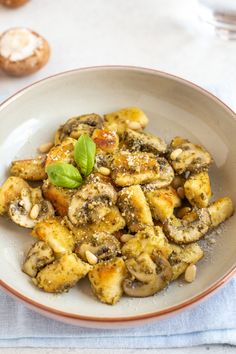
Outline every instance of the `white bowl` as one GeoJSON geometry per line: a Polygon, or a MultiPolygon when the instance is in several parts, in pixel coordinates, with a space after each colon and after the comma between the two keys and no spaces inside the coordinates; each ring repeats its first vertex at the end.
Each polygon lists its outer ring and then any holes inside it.
{"type": "MultiPolygon", "coordinates": [[[[127,67],[98,67],[66,72],[41,81],[19,92],[1,105],[0,112],[1,127],[0,132],[1,145],[0,152],[1,169],[0,173],[1,183],[6,178],[8,167],[12,159],[34,156],[39,145],[52,139],[54,130],[70,116],[93,112],[101,114],[127,106],[139,106],[146,112],[150,120],[148,130],[168,139],[178,134],[204,145],[213,155],[215,163],[210,172],[213,183],[214,197],[228,195],[236,202],[236,190],[235,186],[236,174],[236,123],[234,113],[214,96],[191,83],[165,73],[146,69],[127,67]]],[[[131,326],[152,321],[185,308],[199,301],[219,287],[231,277],[236,268],[236,219],[234,215],[226,224],[221,233],[216,235],[216,244],[206,251],[206,257],[199,263],[196,282],[179,286],[178,282],[171,284],[168,289],[152,297],[138,299],[124,297],[114,306],[102,304],[92,295],[88,282],[84,280],[67,294],[59,295],[47,294],[34,287],[27,276],[20,271],[24,252],[33,241],[29,230],[25,230],[2,218],[0,229],[0,286],[30,307],[46,315],[69,323],[92,327],[108,327],[131,326]]]]}

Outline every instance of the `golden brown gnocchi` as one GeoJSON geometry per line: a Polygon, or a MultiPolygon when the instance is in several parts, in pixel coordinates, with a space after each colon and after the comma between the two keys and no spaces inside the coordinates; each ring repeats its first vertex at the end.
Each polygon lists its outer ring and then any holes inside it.
{"type": "Polygon", "coordinates": [[[126,224],[130,232],[137,232],[143,229],[147,226],[152,226],[153,222],[151,212],[140,185],[135,185],[129,187],[123,188],[119,193],[118,201],[118,205],[126,222],[126,224]]]}
{"type": "Polygon", "coordinates": [[[115,258],[111,260],[99,263],[89,272],[88,276],[94,293],[98,298],[102,302],[109,304],[115,304],[119,300],[123,293],[123,289],[122,285],[125,278],[126,272],[126,267],[124,262],[122,258],[115,258]]]}
{"type": "Polygon", "coordinates": [[[181,204],[181,200],[176,191],[173,187],[169,186],[168,187],[162,188],[147,192],[145,194],[149,205],[154,219],[159,220],[163,223],[166,219],[171,217],[173,215],[174,211],[175,208],[180,206],[181,204]]]}
{"type": "Polygon", "coordinates": [[[234,207],[232,201],[229,197],[221,197],[209,205],[208,210],[210,215],[211,221],[211,227],[216,227],[227,219],[232,215],[234,211],[234,207]]]}
{"type": "Polygon", "coordinates": [[[184,189],[185,195],[190,204],[195,207],[202,208],[207,207],[209,203],[209,201],[212,195],[211,188],[210,179],[208,173],[209,172],[203,171],[198,173],[191,175],[187,179],[184,184],[184,189]]]}
{"type": "Polygon", "coordinates": [[[72,252],[74,248],[74,239],[72,234],[62,223],[59,219],[50,218],[38,223],[37,223],[32,232],[33,236],[38,238],[43,241],[51,247],[55,253],[59,255],[72,252]]]}
{"type": "Polygon", "coordinates": [[[24,189],[28,189],[29,187],[28,183],[20,177],[16,177],[12,176],[13,177],[9,177],[1,187],[0,192],[0,215],[2,215],[8,212],[9,207],[12,201],[16,199],[21,195],[21,191],[24,189]]]}
{"type": "Polygon", "coordinates": [[[131,107],[127,108],[124,108],[119,110],[115,112],[109,113],[104,115],[105,123],[105,127],[111,131],[115,131],[119,134],[123,134],[126,129],[129,128],[135,130],[141,130],[145,128],[148,123],[148,119],[145,113],[140,109],[136,107],[131,107]]]}
{"type": "Polygon", "coordinates": [[[57,293],[66,292],[78,282],[81,278],[85,277],[92,267],[87,263],[83,262],[76,254],[72,253],[70,254],[65,254],[56,260],[52,263],[46,266],[37,274],[36,278],[33,278],[34,284],[46,292],[57,293]]]}
{"type": "Polygon", "coordinates": [[[136,152],[132,153],[128,151],[121,151],[114,155],[112,174],[111,176],[114,183],[119,186],[123,187],[128,186],[139,184],[143,184],[157,180],[159,176],[159,165],[156,158],[154,154],[143,152],[136,152]]]}
{"type": "Polygon", "coordinates": [[[45,163],[46,159],[44,155],[34,159],[22,160],[16,160],[12,162],[12,165],[10,170],[10,174],[13,176],[17,176],[25,180],[30,181],[39,181],[43,180],[47,178],[47,175],[45,171],[45,163]]]}

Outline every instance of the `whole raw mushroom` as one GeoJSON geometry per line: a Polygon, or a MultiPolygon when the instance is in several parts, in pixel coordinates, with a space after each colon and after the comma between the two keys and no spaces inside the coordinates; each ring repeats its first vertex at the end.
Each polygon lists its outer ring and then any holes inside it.
{"type": "Polygon", "coordinates": [[[0,0],[0,4],[1,4],[7,7],[12,8],[16,8],[22,6],[28,2],[30,0],[0,0]]]}
{"type": "Polygon", "coordinates": [[[1,34],[0,39],[0,68],[8,74],[15,76],[22,76],[31,74],[37,71],[43,67],[47,62],[49,58],[50,52],[49,44],[42,36],[35,32],[29,29],[25,28],[13,28],[8,30],[1,34]]]}

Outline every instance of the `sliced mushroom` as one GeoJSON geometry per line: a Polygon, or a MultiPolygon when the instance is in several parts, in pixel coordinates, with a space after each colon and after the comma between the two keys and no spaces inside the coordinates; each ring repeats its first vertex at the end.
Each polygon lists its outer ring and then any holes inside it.
{"type": "Polygon", "coordinates": [[[50,263],[54,261],[55,258],[54,255],[52,248],[44,242],[42,241],[38,241],[32,245],[28,252],[22,268],[23,272],[30,276],[31,277],[35,277],[39,270],[40,270],[45,266],[50,263]]]}
{"type": "Polygon", "coordinates": [[[105,233],[96,233],[86,239],[82,242],[77,244],[75,249],[75,253],[79,255],[84,261],[87,261],[86,252],[87,251],[89,251],[97,257],[98,261],[111,259],[119,255],[120,253],[120,243],[115,236],[109,234],[104,232],[105,233]]]}
{"type": "Polygon", "coordinates": [[[95,162],[94,167],[95,170],[99,170],[99,168],[103,167],[110,168],[113,162],[113,158],[114,158],[113,154],[105,152],[100,150],[101,151],[97,151],[95,158],[95,162]]]}
{"type": "Polygon", "coordinates": [[[87,133],[90,137],[96,128],[101,129],[103,126],[103,118],[97,114],[93,113],[90,114],[82,115],[81,116],[73,117],[66,121],[66,123],[60,127],[55,136],[55,144],[61,143],[66,137],[71,137],[75,139],[78,139],[81,134],[87,133]]]}
{"type": "Polygon", "coordinates": [[[166,152],[167,146],[167,145],[164,140],[159,137],[156,136],[149,133],[146,133],[137,131],[130,129],[126,129],[123,136],[123,141],[128,150],[133,151],[138,151],[151,152],[155,154],[162,154],[166,152]]]}
{"type": "Polygon", "coordinates": [[[182,274],[184,273],[187,267],[191,264],[196,264],[204,255],[203,251],[197,243],[192,243],[187,245],[181,246],[179,246],[175,244],[170,244],[171,250],[172,250],[168,260],[171,265],[172,269],[172,277],[171,279],[172,281],[176,279],[182,274]]]}
{"type": "Polygon", "coordinates": [[[169,263],[162,255],[156,254],[151,257],[146,253],[142,253],[136,260],[134,258],[126,260],[126,266],[132,277],[124,279],[123,287],[124,291],[128,296],[137,297],[145,297],[150,296],[163,289],[167,285],[170,280],[172,276],[172,271],[171,267],[169,263]]]}
{"type": "Polygon", "coordinates": [[[90,177],[89,183],[84,184],[72,198],[68,211],[68,216],[73,225],[77,226],[82,225],[88,223],[98,222],[110,211],[110,207],[116,203],[117,198],[117,194],[113,186],[109,183],[105,183],[101,178],[97,177],[90,177]]]}
{"type": "Polygon", "coordinates": [[[157,161],[159,165],[160,171],[159,169],[159,174],[158,179],[150,183],[149,183],[142,185],[142,189],[146,192],[150,191],[169,186],[172,182],[174,178],[174,173],[173,169],[166,159],[162,157],[157,157],[157,161]]]}
{"type": "Polygon", "coordinates": [[[21,192],[21,196],[10,203],[9,210],[8,210],[10,218],[17,224],[23,227],[29,228],[33,228],[36,224],[38,222],[46,218],[54,215],[54,210],[50,202],[43,199],[41,189],[39,188],[24,188],[21,192]]]}
{"type": "Polygon", "coordinates": [[[22,179],[23,178],[11,176],[5,182],[1,187],[0,190],[0,215],[7,213],[9,206],[11,202],[21,196],[21,190],[29,188],[29,186],[27,182],[22,179]]]}
{"type": "Polygon", "coordinates": [[[202,170],[207,168],[212,162],[212,158],[211,156],[204,147],[196,144],[194,144],[187,140],[177,137],[172,140],[170,147],[170,151],[168,159],[170,163],[174,169],[179,175],[187,171],[194,172],[198,172],[202,170]]]}
{"type": "Polygon", "coordinates": [[[112,234],[124,228],[125,226],[125,221],[121,214],[116,206],[113,206],[109,208],[109,212],[105,215],[103,219],[97,222],[81,225],[77,227],[73,225],[67,217],[64,218],[65,223],[72,232],[75,238],[75,240],[80,242],[86,238],[86,237],[91,236],[95,233],[104,232],[111,234],[112,234]]]}
{"type": "Polygon", "coordinates": [[[207,233],[211,224],[210,214],[206,208],[201,208],[203,209],[196,210],[197,217],[198,218],[191,222],[189,222],[186,220],[177,218],[173,215],[165,221],[164,226],[164,231],[167,237],[171,240],[178,244],[185,244],[197,241],[198,240],[207,233]]]}

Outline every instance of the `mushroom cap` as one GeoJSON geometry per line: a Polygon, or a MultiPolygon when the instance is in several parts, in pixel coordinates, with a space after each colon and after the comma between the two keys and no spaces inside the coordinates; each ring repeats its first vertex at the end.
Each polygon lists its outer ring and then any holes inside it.
{"type": "Polygon", "coordinates": [[[209,211],[205,208],[203,208],[196,210],[196,216],[198,217],[191,222],[189,222],[186,220],[177,218],[173,215],[165,221],[164,226],[164,231],[167,237],[171,240],[178,244],[187,244],[198,240],[207,233],[211,225],[211,221],[209,211]]]}
{"type": "Polygon", "coordinates": [[[32,245],[28,252],[22,268],[23,272],[32,277],[35,277],[39,270],[41,269],[48,264],[54,261],[55,258],[54,255],[52,248],[43,241],[38,241],[32,245]]]}
{"type": "Polygon", "coordinates": [[[102,129],[104,120],[102,117],[95,113],[91,113],[89,114],[83,115],[75,117],[69,118],[57,131],[55,137],[55,144],[61,143],[66,137],[74,137],[77,139],[84,133],[88,134],[90,137],[96,128],[102,129]]]}
{"type": "Polygon", "coordinates": [[[1,4],[7,7],[12,8],[16,8],[21,6],[28,2],[30,0],[0,0],[0,4],[1,4]]]}
{"type": "Polygon", "coordinates": [[[207,169],[209,165],[214,161],[208,151],[202,146],[194,144],[187,140],[180,137],[176,137],[171,141],[170,148],[168,159],[173,168],[177,174],[181,174],[187,171],[194,172],[198,172],[202,170],[207,169]]]}
{"type": "Polygon", "coordinates": [[[120,254],[120,243],[115,236],[105,232],[101,232],[103,233],[96,233],[86,239],[81,243],[78,243],[75,249],[75,253],[79,255],[84,261],[87,261],[86,256],[86,251],[90,251],[92,253],[97,257],[99,261],[103,260],[107,260],[115,257],[120,254]]]}
{"type": "Polygon", "coordinates": [[[2,70],[11,75],[16,76],[20,76],[27,75],[33,73],[43,67],[47,62],[49,58],[50,52],[49,45],[47,41],[41,36],[37,33],[27,28],[19,28],[13,28],[6,31],[0,36],[0,66],[2,70]]]}
{"type": "Polygon", "coordinates": [[[68,216],[73,225],[80,225],[85,224],[89,222],[95,222],[101,220],[110,210],[110,206],[116,203],[117,198],[117,194],[113,186],[109,183],[104,183],[101,178],[94,179],[96,180],[87,183],[80,188],[77,193],[73,196],[70,204],[68,210],[68,216]]]}

